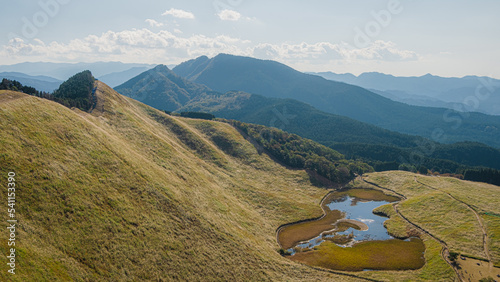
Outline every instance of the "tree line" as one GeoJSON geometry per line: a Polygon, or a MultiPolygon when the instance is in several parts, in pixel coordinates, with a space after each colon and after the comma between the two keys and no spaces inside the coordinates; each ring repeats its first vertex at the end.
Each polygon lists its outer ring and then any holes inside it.
{"type": "Polygon", "coordinates": [[[464,171],[464,179],[467,180],[492,184],[499,186],[500,186],[500,170],[497,170],[489,168],[476,168],[474,169],[468,169],[464,171]]]}
{"type": "Polygon", "coordinates": [[[4,78],[3,78],[0,84],[0,90],[8,90],[22,92],[26,94],[32,95],[34,96],[43,97],[47,95],[50,95],[50,93],[41,91],[39,91],[33,87],[29,86],[22,85],[21,83],[15,80],[11,80],[4,78]]]}
{"type": "Polygon", "coordinates": [[[373,171],[373,168],[365,163],[358,161],[347,161],[342,154],[332,149],[317,143],[311,140],[303,138],[295,134],[291,134],[278,129],[253,124],[249,124],[233,120],[224,120],[239,129],[254,140],[261,146],[271,155],[284,164],[291,167],[313,171],[322,176],[335,183],[346,183],[353,179],[355,175],[373,171]]]}
{"type": "Polygon", "coordinates": [[[52,93],[37,90],[33,87],[23,85],[19,82],[15,80],[3,79],[0,85],[0,90],[4,90],[19,91],[27,94],[54,101],[70,108],[75,107],[81,110],[86,111],[90,110],[96,103],[94,84],[95,80],[90,71],[86,70],[73,76],[61,84],[59,88],[52,93]]]}

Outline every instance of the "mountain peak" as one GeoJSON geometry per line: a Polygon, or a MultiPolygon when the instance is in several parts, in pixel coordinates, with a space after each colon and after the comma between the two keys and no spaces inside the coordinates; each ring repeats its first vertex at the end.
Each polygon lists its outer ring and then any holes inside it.
{"type": "Polygon", "coordinates": [[[362,79],[371,78],[381,78],[379,79],[386,78],[393,78],[394,76],[390,74],[388,74],[377,72],[364,72],[357,77],[362,79]]]}
{"type": "Polygon", "coordinates": [[[170,70],[167,66],[163,64],[161,64],[157,65],[157,66],[153,68],[153,70],[158,71],[170,71],[170,70]]]}
{"type": "Polygon", "coordinates": [[[237,56],[230,54],[224,53],[220,53],[213,58],[213,59],[228,58],[234,58],[238,57],[243,58],[248,58],[250,57],[241,56],[237,56]]]}
{"type": "Polygon", "coordinates": [[[201,60],[206,61],[204,60],[209,60],[209,58],[205,55],[203,55],[199,57],[194,60],[201,60]]]}
{"type": "Polygon", "coordinates": [[[181,77],[168,68],[166,65],[159,65],[154,68],[143,73],[114,88],[121,94],[162,110],[174,111],[186,104],[190,100],[199,95],[211,91],[208,87],[191,82],[181,77]]]}

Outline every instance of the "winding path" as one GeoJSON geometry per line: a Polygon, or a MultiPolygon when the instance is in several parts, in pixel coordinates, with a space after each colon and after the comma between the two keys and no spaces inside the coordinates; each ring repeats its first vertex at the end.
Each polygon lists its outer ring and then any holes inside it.
{"type": "MultiPolygon", "coordinates": [[[[401,213],[398,208],[399,204],[403,201],[398,202],[393,204],[394,209],[399,216],[409,224],[415,228],[419,231],[429,236],[441,244],[442,248],[441,253],[442,258],[447,262],[454,271],[456,275],[460,281],[466,281],[460,274],[460,273],[453,263],[449,259],[449,249],[446,243],[437,237],[418,225],[412,222],[401,213]]],[[[408,198],[402,194],[395,191],[389,188],[383,187],[375,183],[366,180],[361,176],[361,180],[366,183],[374,186],[383,190],[389,191],[396,194],[404,200],[408,198]]]]}
{"type": "MultiPolygon", "coordinates": [[[[429,232],[422,227],[411,221],[402,214],[399,210],[399,205],[402,201],[400,201],[393,204],[393,207],[396,213],[406,222],[422,233],[427,235],[437,241],[442,246],[441,251],[441,255],[442,257],[454,271],[458,280],[465,281],[465,278],[460,273],[456,265],[449,258],[449,248],[446,242],[445,242],[429,232]]],[[[445,194],[452,199],[466,206],[471,211],[474,213],[481,228],[483,235],[483,244],[484,252],[488,260],[490,270],[494,267],[490,255],[488,243],[488,237],[484,222],[479,213],[470,205],[452,195],[451,194],[421,182],[420,182],[415,175],[414,182],[438,192],[445,194]]],[[[383,187],[375,183],[369,181],[360,176],[361,181],[374,186],[383,190],[389,191],[399,196],[403,201],[408,198],[400,193],[389,188],[383,187]]],[[[318,220],[325,216],[323,204],[324,201],[330,193],[324,196],[324,197],[320,203],[324,213],[322,217],[306,220],[304,221],[318,220]]],[[[276,231],[276,235],[278,238],[278,235],[282,228],[299,222],[295,222],[280,226],[276,231]]],[[[309,266],[310,267],[315,269],[337,274],[344,275],[346,274],[309,266]]],[[[347,275],[349,276],[364,279],[355,275],[347,275]]],[[[277,238],[278,243],[279,245],[279,240],[277,238]]],[[[365,279],[372,281],[371,279],[365,279]]]]}
{"type": "Polygon", "coordinates": [[[452,195],[446,192],[431,186],[423,183],[417,180],[417,178],[415,175],[414,180],[415,182],[431,189],[438,191],[447,195],[454,200],[459,202],[466,206],[466,207],[474,213],[476,217],[481,228],[481,230],[483,234],[483,244],[484,252],[487,258],[489,264],[489,268],[493,270],[493,262],[490,255],[488,243],[488,237],[487,232],[482,219],[478,212],[471,206],[468,204],[458,199],[452,195]]]}

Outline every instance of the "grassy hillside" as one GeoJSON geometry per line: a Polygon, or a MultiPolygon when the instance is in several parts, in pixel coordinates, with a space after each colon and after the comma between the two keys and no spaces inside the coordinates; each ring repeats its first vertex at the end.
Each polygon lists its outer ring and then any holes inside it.
{"type": "MultiPolygon", "coordinates": [[[[373,211],[391,218],[383,224],[393,236],[405,238],[417,234],[423,239],[426,247],[425,253],[426,263],[424,267],[415,271],[400,272],[397,281],[456,281],[456,275],[448,264],[443,260],[443,256],[448,256],[445,250],[469,257],[474,257],[480,260],[457,260],[460,266],[457,270],[462,279],[474,277],[472,281],[477,281],[481,278],[494,277],[500,273],[500,248],[500,220],[498,212],[500,191],[500,187],[482,183],[476,183],[453,178],[424,176],[408,172],[394,171],[371,173],[364,175],[363,180],[356,180],[354,187],[378,189],[392,195],[397,195],[404,198],[400,203],[384,205],[373,211]],[[490,260],[490,264],[480,262],[490,260]],[[488,237],[482,237],[485,232],[488,237]]],[[[383,281],[393,279],[388,272],[363,272],[361,276],[383,281]]]]}
{"type": "MultiPolygon", "coordinates": [[[[230,124],[214,121],[174,117],[118,94],[103,83],[97,81],[97,104],[91,114],[77,109],[70,109],[52,101],[12,91],[0,91],[0,173],[6,184],[8,172],[16,172],[16,217],[19,222],[16,235],[16,276],[9,276],[6,264],[8,230],[4,230],[0,238],[1,264],[0,280],[27,281],[56,280],[192,280],[196,281],[231,280],[241,281],[256,280],[358,281],[363,278],[387,281],[405,280],[452,279],[453,272],[440,255],[440,244],[431,237],[424,235],[426,265],[422,269],[402,272],[387,271],[380,272],[330,273],[298,264],[279,255],[275,231],[280,225],[321,215],[322,211],[318,204],[327,191],[311,184],[311,175],[302,170],[289,169],[277,163],[230,124]]],[[[427,177],[401,172],[370,173],[366,180],[404,195],[409,199],[398,205],[399,212],[438,238],[445,241],[452,250],[468,255],[483,258],[490,256],[493,262],[498,263],[500,252],[498,233],[499,187],[447,178],[427,177]],[[487,252],[482,247],[480,226],[487,234],[487,252]],[[475,213],[483,220],[478,222],[475,213]]],[[[387,210],[390,232],[405,234],[410,232],[403,219],[387,210]]],[[[6,202],[6,193],[0,193],[0,200],[6,202]]]]}
{"type": "Polygon", "coordinates": [[[425,176],[404,172],[397,172],[393,171],[370,174],[364,179],[370,182],[402,194],[409,198],[400,204],[399,211],[406,217],[448,244],[452,251],[484,259],[490,258],[494,264],[500,263],[500,242],[497,235],[500,231],[499,227],[500,217],[496,216],[500,214],[500,187],[492,185],[459,180],[454,178],[425,176]],[[487,249],[483,243],[483,229],[491,236],[487,237],[487,249]]]}
{"type": "MultiPolygon", "coordinates": [[[[8,171],[16,172],[17,217],[19,224],[17,231],[17,274],[13,276],[6,272],[7,230],[3,230],[0,242],[2,268],[0,280],[29,281],[54,280],[192,280],[353,280],[348,277],[315,270],[289,261],[278,254],[275,230],[280,224],[321,215],[318,203],[326,191],[311,185],[307,172],[287,169],[261,154],[230,125],[223,123],[172,117],[118,94],[102,83],[97,82],[97,106],[91,114],[76,109],[72,110],[54,102],[12,91],[0,91],[0,174],[6,184],[8,171]],[[221,139],[230,142],[232,147],[221,146],[221,139]]],[[[6,193],[2,192],[0,200],[6,203],[6,193]]]]}

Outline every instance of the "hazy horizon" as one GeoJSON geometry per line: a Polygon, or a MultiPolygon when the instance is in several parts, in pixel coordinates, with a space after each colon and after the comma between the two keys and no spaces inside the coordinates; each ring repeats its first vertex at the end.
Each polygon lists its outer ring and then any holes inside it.
{"type": "MultiPolygon", "coordinates": [[[[339,75],[353,75],[357,77],[363,74],[372,73],[379,73],[385,75],[390,75],[396,77],[420,77],[430,75],[443,78],[463,78],[471,76],[483,77],[487,77],[495,79],[500,79],[500,77],[486,76],[479,75],[475,74],[469,74],[461,76],[443,76],[436,74],[430,73],[426,73],[415,75],[398,75],[393,73],[389,73],[377,71],[351,72],[336,72],[335,70],[317,71],[304,71],[299,69],[295,69],[304,73],[326,73],[330,72],[339,75]]],[[[82,64],[107,63],[137,64],[148,65],[150,65],[152,68],[158,65],[166,65],[170,69],[172,69],[179,64],[166,64],[162,63],[156,64],[152,63],[152,64],[138,62],[128,63],[123,62],[119,61],[106,61],[84,62],[58,62],[36,61],[29,61],[23,62],[10,64],[6,65],[0,65],[4,67],[11,66],[28,63],[34,63],[32,64],[41,63],[50,63],[75,64],[73,65],[82,64]]],[[[212,56],[208,58],[213,58],[212,56]]],[[[191,59],[196,59],[195,57],[191,59]]],[[[16,72],[15,70],[11,72],[16,72]]]]}
{"type": "Polygon", "coordinates": [[[124,3],[117,1],[98,2],[94,0],[83,3],[70,0],[44,0],[37,2],[25,0],[8,3],[9,13],[0,19],[0,23],[9,27],[0,32],[0,54],[4,65],[28,62],[90,63],[112,61],[131,63],[173,65],[203,55],[211,57],[224,53],[278,61],[304,72],[325,72],[360,74],[366,72],[377,72],[399,76],[420,76],[428,74],[445,77],[461,77],[472,75],[500,78],[500,71],[493,62],[500,61],[500,38],[494,35],[500,32],[500,19],[496,16],[500,3],[495,1],[420,1],[404,2],[399,0],[346,2],[342,1],[317,1],[312,4],[299,1],[254,1],[232,0],[196,1],[147,1],[143,3],[124,3]]]}

